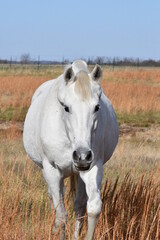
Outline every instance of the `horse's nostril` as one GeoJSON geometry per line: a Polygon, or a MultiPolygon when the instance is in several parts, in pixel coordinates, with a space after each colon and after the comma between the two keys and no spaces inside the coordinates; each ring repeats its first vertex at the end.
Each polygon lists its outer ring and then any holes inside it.
{"type": "Polygon", "coordinates": [[[74,160],[78,160],[79,158],[77,151],[74,151],[73,154],[73,158],[74,160]]]}
{"type": "Polygon", "coordinates": [[[87,161],[90,161],[92,156],[92,152],[90,151],[88,151],[86,158],[87,161]]]}

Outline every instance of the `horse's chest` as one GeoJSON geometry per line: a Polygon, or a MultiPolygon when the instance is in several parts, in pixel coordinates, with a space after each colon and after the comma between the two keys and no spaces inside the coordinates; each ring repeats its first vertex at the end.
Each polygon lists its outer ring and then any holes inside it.
{"type": "Polygon", "coordinates": [[[71,168],[72,162],[72,151],[68,143],[69,142],[63,141],[63,138],[57,139],[53,137],[51,138],[53,139],[44,139],[42,140],[42,144],[43,150],[45,154],[49,161],[53,163],[53,165],[57,166],[62,169],[69,168],[71,168]]]}

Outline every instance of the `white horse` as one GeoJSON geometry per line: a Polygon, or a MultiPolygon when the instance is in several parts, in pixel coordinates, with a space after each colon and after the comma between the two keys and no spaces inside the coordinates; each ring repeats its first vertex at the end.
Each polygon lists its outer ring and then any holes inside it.
{"type": "Polygon", "coordinates": [[[110,102],[104,93],[100,84],[102,77],[102,68],[97,64],[90,74],[87,65],[84,61],[78,60],[67,66],[63,74],[55,80],[47,81],[38,88],[33,96],[31,105],[26,116],[24,127],[23,139],[25,149],[31,159],[42,168],[43,175],[48,185],[48,190],[52,198],[56,212],[55,228],[62,224],[63,228],[61,239],[65,239],[65,224],[67,220],[67,216],[64,205],[64,194],[63,190],[64,186],[64,178],[73,175],[78,175],[78,183],[76,197],[74,206],[75,206],[76,221],[75,226],[75,239],[79,239],[79,235],[87,204],[88,222],[88,230],[86,234],[86,239],[93,239],[95,229],[101,210],[102,203],[101,201],[100,190],[103,172],[103,165],[112,155],[118,141],[118,126],[115,113],[110,102]]]}

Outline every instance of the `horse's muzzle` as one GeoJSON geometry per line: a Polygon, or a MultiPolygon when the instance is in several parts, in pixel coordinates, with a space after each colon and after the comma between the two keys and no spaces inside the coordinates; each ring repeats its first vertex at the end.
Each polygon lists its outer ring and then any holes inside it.
{"type": "Polygon", "coordinates": [[[84,171],[89,170],[90,166],[92,161],[93,155],[92,151],[85,148],[80,148],[76,149],[73,153],[73,161],[76,169],[80,171],[84,171]]]}

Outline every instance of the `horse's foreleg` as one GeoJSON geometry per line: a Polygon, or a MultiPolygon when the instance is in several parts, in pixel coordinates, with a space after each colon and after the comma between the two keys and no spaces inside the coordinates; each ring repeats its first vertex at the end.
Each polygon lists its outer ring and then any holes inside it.
{"type": "Polygon", "coordinates": [[[84,183],[80,177],[78,177],[78,183],[76,197],[74,205],[76,217],[75,228],[75,232],[74,239],[76,240],[80,239],[79,236],[82,228],[85,212],[86,211],[87,197],[85,188],[85,184],[84,183]]]}
{"type": "Polygon", "coordinates": [[[49,190],[49,194],[51,195],[53,202],[55,210],[56,208],[56,213],[55,226],[53,229],[53,234],[54,232],[54,231],[58,230],[61,225],[63,229],[61,239],[64,239],[65,237],[65,224],[67,220],[67,215],[64,206],[64,184],[63,179],[61,175],[59,170],[54,168],[49,162],[48,160],[44,160],[43,163],[43,175],[48,185],[49,190]]]}
{"type": "Polygon", "coordinates": [[[85,183],[86,185],[86,190],[88,198],[87,204],[88,222],[88,230],[85,239],[90,240],[92,240],[94,237],[95,228],[101,211],[102,203],[100,194],[100,190],[103,172],[103,162],[98,160],[97,165],[96,165],[89,171],[85,173],[81,172],[80,175],[85,183]]]}

